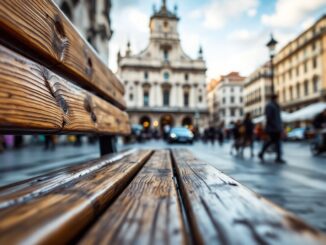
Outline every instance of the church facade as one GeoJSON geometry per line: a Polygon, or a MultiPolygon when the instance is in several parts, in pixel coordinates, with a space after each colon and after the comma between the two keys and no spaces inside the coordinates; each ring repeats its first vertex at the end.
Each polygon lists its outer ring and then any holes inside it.
{"type": "Polygon", "coordinates": [[[145,130],[156,130],[161,133],[166,124],[171,127],[178,126],[184,126],[194,130],[200,130],[208,125],[208,112],[206,98],[206,67],[201,47],[199,50],[197,59],[190,58],[183,50],[181,46],[178,28],[179,17],[177,16],[176,11],[172,12],[167,8],[166,1],[163,0],[160,9],[154,12],[150,19],[150,34],[149,43],[145,49],[138,54],[132,55],[130,44],[129,42],[124,56],[118,53],[118,74],[120,78],[124,83],[126,92],[125,97],[127,104],[127,108],[132,124],[141,124],[145,130]]]}

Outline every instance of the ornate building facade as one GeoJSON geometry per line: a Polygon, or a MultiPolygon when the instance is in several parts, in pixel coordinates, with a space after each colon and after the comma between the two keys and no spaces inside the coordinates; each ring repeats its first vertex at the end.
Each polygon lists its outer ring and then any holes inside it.
{"type": "Polygon", "coordinates": [[[229,74],[222,76],[218,79],[213,79],[210,83],[207,88],[209,109],[210,113],[210,125],[216,127],[223,125],[227,127],[233,122],[243,119],[243,110],[244,106],[243,95],[243,89],[245,77],[240,76],[238,72],[230,72],[229,74]]]}
{"type": "Polygon", "coordinates": [[[278,94],[280,103],[283,109],[289,112],[292,112],[313,103],[320,101],[326,101],[326,15],[322,15],[313,25],[283,47],[275,56],[274,61],[275,81],[274,79],[276,93],[278,94]]]}
{"type": "Polygon", "coordinates": [[[111,0],[54,0],[54,1],[76,27],[81,34],[93,47],[97,52],[100,57],[105,64],[108,64],[109,49],[108,42],[112,35],[111,24],[110,20],[111,0]]]}
{"type": "Polygon", "coordinates": [[[171,12],[167,7],[165,0],[163,0],[160,9],[154,12],[150,19],[150,38],[148,46],[140,53],[133,55],[131,51],[130,43],[128,43],[126,53],[122,56],[119,52],[118,57],[118,74],[125,85],[126,92],[125,97],[131,122],[134,124],[142,124],[146,130],[156,129],[160,132],[165,125],[174,126],[185,126],[191,128],[202,128],[207,126],[208,114],[206,99],[205,83],[206,77],[206,67],[201,48],[199,50],[197,59],[190,58],[182,49],[178,29],[179,18],[175,12],[171,12]]]}
{"type": "Polygon", "coordinates": [[[267,103],[271,97],[272,92],[271,85],[271,71],[270,62],[266,62],[247,77],[244,83],[244,103],[245,101],[244,110],[245,113],[251,113],[252,118],[258,117],[264,115],[265,107],[267,103]]]}

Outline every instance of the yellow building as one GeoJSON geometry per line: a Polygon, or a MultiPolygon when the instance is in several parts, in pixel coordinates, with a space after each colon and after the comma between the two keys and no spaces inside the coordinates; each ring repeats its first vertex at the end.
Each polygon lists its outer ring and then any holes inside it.
{"type": "Polygon", "coordinates": [[[290,112],[297,110],[310,104],[319,101],[326,101],[326,13],[309,28],[293,40],[290,42],[277,53],[274,59],[275,75],[274,84],[276,93],[279,95],[279,101],[283,110],[290,112]]]}

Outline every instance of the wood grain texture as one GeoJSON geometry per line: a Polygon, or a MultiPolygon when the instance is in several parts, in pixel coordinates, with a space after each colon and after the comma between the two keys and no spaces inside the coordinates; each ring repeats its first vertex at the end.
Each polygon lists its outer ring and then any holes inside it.
{"type": "Polygon", "coordinates": [[[187,215],[189,221],[195,244],[265,244],[326,244],[326,236],[312,228],[296,217],[276,206],[260,196],[252,192],[231,178],[225,175],[210,165],[203,162],[197,159],[188,151],[184,150],[173,150],[173,158],[179,184],[187,215]]]}
{"type": "Polygon", "coordinates": [[[128,151],[112,154],[101,157],[100,161],[97,159],[93,160],[80,164],[71,166],[61,169],[30,179],[21,181],[17,183],[13,183],[7,186],[0,187],[0,210],[19,205],[27,202],[32,199],[42,196],[49,193],[57,188],[75,180],[79,179],[84,176],[88,175],[100,169],[103,169],[104,167],[117,161],[124,161],[130,153],[135,153],[136,150],[128,150],[128,151]]]}
{"type": "Polygon", "coordinates": [[[94,220],[126,186],[140,169],[150,156],[151,152],[147,150],[132,153],[124,158],[116,162],[107,165],[87,175],[70,182],[66,183],[44,195],[38,196],[23,203],[0,210],[0,244],[66,244],[80,235],[80,232],[94,220]]]}
{"type": "Polygon", "coordinates": [[[91,89],[115,104],[123,110],[126,105],[123,99],[124,88],[122,84],[106,65],[100,59],[93,49],[80,35],[69,21],[55,4],[50,0],[31,0],[27,1],[17,0],[0,0],[0,41],[35,61],[40,62],[60,75],[66,78],[71,78],[81,86],[91,89]]]}
{"type": "Polygon", "coordinates": [[[184,244],[184,230],[176,190],[173,179],[172,165],[169,152],[165,150],[155,151],[154,154],[124,191],[106,211],[81,241],[80,244],[176,244],[184,244]]]}
{"type": "Polygon", "coordinates": [[[52,72],[43,66],[29,60],[0,45],[0,131],[31,132],[70,133],[68,132],[83,133],[88,132],[92,133],[115,134],[128,134],[130,130],[128,115],[124,112],[102,99],[71,83],[52,72]]]}

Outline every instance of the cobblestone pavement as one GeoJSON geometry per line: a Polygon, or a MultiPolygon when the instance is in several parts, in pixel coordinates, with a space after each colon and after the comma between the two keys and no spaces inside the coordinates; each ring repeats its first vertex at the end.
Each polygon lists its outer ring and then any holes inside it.
{"type": "MultiPolygon", "coordinates": [[[[288,163],[284,165],[273,164],[273,156],[269,155],[266,156],[266,163],[262,164],[257,158],[251,158],[249,152],[249,148],[243,157],[237,157],[230,154],[230,144],[227,143],[223,146],[199,143],[192,145],[168,145],[164,142],[160,141],[149,141],[141,144],[119,145],[120,150],[127,148],[154,148],[181,147],[189,148],[197,157],[208,162],[217,168],[237,180],[251,189],[299,216],[313,226],[321,230],[326,231],[326,155],[316,157],[312,157],[309,151],[309,146],[304,143],[284,143],[284,157],[288,163]]],[[[48,151],[45,155],[41,146],[28,147],[17,151],[12,150],[0,154],[0,186],[24,179],[30,178],[62,167],[82,162],[99,157],[98,145],[91,145],[85,144],[80,147],[76,147],[68,145],[60,146],[54,151],[48,151]]],[[[258,144],[255,148],[256,155],[260,147],[258,144]]]]}

